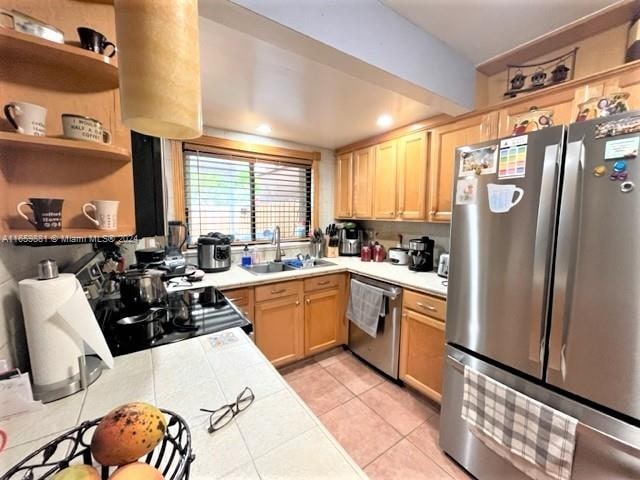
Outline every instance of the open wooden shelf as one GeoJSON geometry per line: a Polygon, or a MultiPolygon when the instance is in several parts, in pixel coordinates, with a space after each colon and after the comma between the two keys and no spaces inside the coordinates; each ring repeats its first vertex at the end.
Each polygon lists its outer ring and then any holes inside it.
{"type": "Polygon", "coordinates": [[[0,132],[0,150],[24,150],[32,152],[61,153],[71,156],[80,156],[98,159],[105,159],[119,161],[125,163],[131,161],[130,153],[127,149],[114,145],[97,143],[85,141],[65,139],[65,138],[26,135],[13,132],[0,132]]]}
{"type": "Polygon", "coordinates": [[[78,47],[66,44],[60,44],[7,28],[0,27],[0,61],[12,68],[21,68],[26,63],[50,67],[70,72],[76,77],[77,81],[66,82],[65,87],[70,91],[86,92],[91,91],[99,92],[118,88],[118,71],[117,67],[110,58],[78,47]]]}

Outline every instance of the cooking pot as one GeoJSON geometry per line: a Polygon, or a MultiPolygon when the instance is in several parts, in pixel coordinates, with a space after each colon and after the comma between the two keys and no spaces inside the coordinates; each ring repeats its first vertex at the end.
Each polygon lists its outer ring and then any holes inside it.
{"type": "Polygon", "coordinates": [[[141,314],[124,317],[117,320],[116,324],[119,331],[119,337],[133,341],[150,341],[163,334],[162,322],[167,318],[167,311],[162,308],[157,308],[153,307],[147,312],[141,314]]]}
{"type": "Polygon", "coordinates": [[[132,270],[124,273],[120,279],[120,291],[121,299],[125,306],[135,311],[143,311],[154,305],[161,303],[167,294],[164,283],[164,271],[152,269],[144,270],[132,270]]]}
{"type": "Polygon", "coordinates": [[[388,256],[389,262],[395,265],[407,265],[409,262],[409,257],[408,250],[403,248],[397,247],[393,247],[395,248],[390,248],[388,252],[388,256]]]}

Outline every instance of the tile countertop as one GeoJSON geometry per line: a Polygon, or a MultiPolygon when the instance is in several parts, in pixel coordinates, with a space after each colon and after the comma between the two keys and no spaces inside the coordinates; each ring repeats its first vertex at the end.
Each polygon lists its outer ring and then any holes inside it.
{"type": "Polygon", "coordinates": [[[175,412],[187,420],[192,434],[192,447],[196,456],[190,478],[194,480],[225,478],[241,479],[298,478],[366,478],[366,476],[245,334],[238,328],[225,331],[232,332],[236,341],[224,344],[212,341],[221,338],[221,332],[115,358],[115,369],[104,371],[101,377],[87,390],[49,404],[41,411],[13,417],[0,425],[8,433],[9,449],[0,454],[0,475],[21,459],[59,434],[85,420],[96,418],[121,404],[133,401],[145,401],[175,412]],[[256,400],[227,426],[211,435],[207,432],[208,415],[199,411],[202,407],[212,409],[235,401],[236,397],[247,386],[251,386],[256,400]]]}
{"type": "Polygon", "coordinates": [[[358,274],[394,284],[399,286],[442,297],[447,297],[447,288],[442,282],[446,280],[440,277],[434,272],[414,272],[409,270],[407,266],[399,266],[386,262],[363,262],[357,257],[339,257],[323,259],[335,264],[330,266],[257,275],[249,272],[236,265],[232,266],[229,271],[217,273],[207,273],[201,282],[188,286],[170,287],[168,291],[175,291],[204,286],[213,286],[222,290],[290,280],[341,272],[348,272],[358,274]]]}

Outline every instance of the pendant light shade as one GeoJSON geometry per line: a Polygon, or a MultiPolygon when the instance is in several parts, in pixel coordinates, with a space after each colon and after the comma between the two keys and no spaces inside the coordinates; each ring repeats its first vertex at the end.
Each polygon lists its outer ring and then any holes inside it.
{"type": "Polygon", "coordinates": [[[190,139],[202,136],[202,125],[200,67],[197,0],[114,0],[118,49],[119,85],[123,123],[130,129],[148,135],[172,139],[190,139]]]}

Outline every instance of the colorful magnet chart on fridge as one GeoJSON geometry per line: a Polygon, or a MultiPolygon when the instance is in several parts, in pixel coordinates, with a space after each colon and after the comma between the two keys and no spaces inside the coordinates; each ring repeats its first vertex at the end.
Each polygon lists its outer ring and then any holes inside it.
{"type": "Polygon", "coordinates": [[[468,205],[477,204],[478,177],[474,176],[469,176],[459,180],[457,179],[455,205],[468,205]]]}
{"type": "Polygon", "coordinates": [[[500,179],[524,177],[526,172],[526,162],[528,135],[513,137],[501,141],[498,165],[498,178],[500,179]]]}
{"type": "Polygon", "coordinates": [[[460,149],[459,176],[461,177],[466,176],[492,174],[496,172],[498,145],[492,145],[475,149],[464,147],[460,149]]]}

